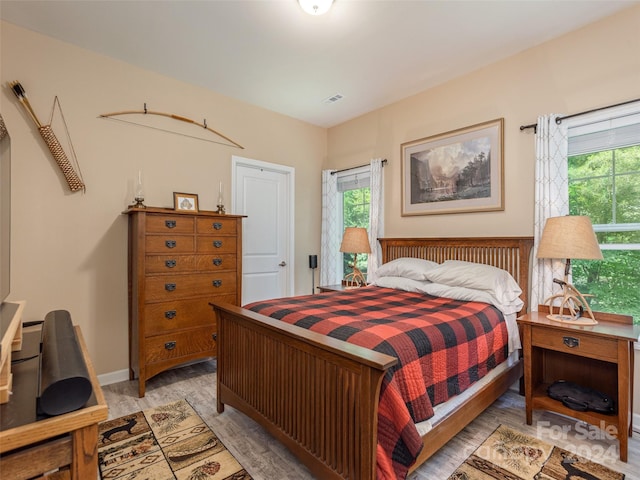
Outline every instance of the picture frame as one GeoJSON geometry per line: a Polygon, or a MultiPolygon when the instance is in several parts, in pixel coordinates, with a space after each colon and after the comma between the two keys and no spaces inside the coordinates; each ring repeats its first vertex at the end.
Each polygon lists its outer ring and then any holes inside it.
{"type": "Polygon", "coordinates": [[[504,179],[503,140],[504,118],[493,120],[401,144],[402,216],[464,213],[494,211],[504,210],[504,179]]]}
{"type": "Polygon", "coordinates": [[[198,195],[189,193],[173,192],[174,204],[174,210],[179,211],[198,212],[198,195]]]}

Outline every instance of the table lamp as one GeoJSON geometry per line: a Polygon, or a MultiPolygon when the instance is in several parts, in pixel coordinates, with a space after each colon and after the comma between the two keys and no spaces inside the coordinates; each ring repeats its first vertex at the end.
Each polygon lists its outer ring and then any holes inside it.
{"type": "Polygon", "coordinates": [[[602,260],[603,258],[590,218],[586,216],[560,216],[547,219],[538,248],[537,258],[566,259],[564,280],[554,279],[552,281],[562,286],[562,293],[550,296],[544,303],[549,305],[549,319],[560,322],[572,323],[576,325],[593,325],[598,323],[595,319],[592,311],[585,297],[590,295],[583,295],[572,285],[568,281],[568,276],[570,271],[571,259],[602,260]],[[553,311],[554,303],[557,298],[561,300],[557,315],[553,311]]]}
{"type": "Polygon", "coordinates": [[[367,232],[365,228],[357,227],[347,227],[345,230],[340,248],[340,252],[354,254],[353,264],[349,265],[352,269],[352,273],[345,276],[345,285],[354,287],[357,286],[365,285],[366,281],[363,274],[356,266],[358,253],[371,253],[370,245],[367,232]]]}

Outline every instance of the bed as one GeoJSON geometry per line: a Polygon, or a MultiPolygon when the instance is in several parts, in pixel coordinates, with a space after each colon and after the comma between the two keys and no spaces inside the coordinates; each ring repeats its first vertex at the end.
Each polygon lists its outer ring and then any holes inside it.
{"type": "MultiPolygon", "coordinates": [[[[375,479],[378,450],[378,411],[382,384],[386,374],[398,362],[397,358],[305,329],[237,306],[221,304],[213,306],[218,319],[218,334],[217,411],[222,413],[226,404],[237,409],[256,421],[293,452],[318,478],[364,480],[375,479]]],[[[523,311],[528,310],[529,264],[533,239],[529,237],[481,237],[475,238],[380,238],[383,264],[408,257],[439,263],[453,260],[490,265],[505,270],[516,280],[522,291],[520,297],[523,311]]],[[[473,392],[449,402],[456,406],[443,408],[422,437],[423,446],[410,471],[414,470],[453,437],[520,378],[523,370],[519,361],[513,361],[474,386],[473,392]]]]}

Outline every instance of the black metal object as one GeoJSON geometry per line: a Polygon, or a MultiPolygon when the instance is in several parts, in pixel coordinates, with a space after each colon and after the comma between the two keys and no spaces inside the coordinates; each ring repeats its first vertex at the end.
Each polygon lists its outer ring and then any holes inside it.
{"type": "MultiPolygon", "coordinates": [[[[556,123],[560,124],[563,120],[595,112],[624,105],[629,104],[640,101],[640,99],[635,99],[623,102],[612,105],[592,109],[574,114],[564,116],[560,116],[555,119],[556,123]]],[[[533,128],[535,134],[537,129],[537,123],[531,123],[533,124],[523,125],[519,127],[521,131],[533,128]]]]}
{"type": "Polygon", "coordinates": [[[312,269],[312,294],[315,294],[315,270],[318,266],[317,259],[317,255],[309,255],[309,268],[312,269]]]}
{"type": "MultiPolygon", "coordinates": [[[[354,169],[361,168],[367,166],[369,166],[369,164],[365,164],[365,165],[356,166],[342,169],[338,170],[335,170],[329,173],[332,175],[346,171],[352,170],[354,169]]],[[[383,159],[382,162],[382,166],[384,166],[386,164],[388,160],[387,159],[383,159]]]]}
{"type": "Polygon", "coordinates": [[[57,310],[48,313],[45,317],[42,333],[42,348],[38,405],[41,412],[49,416],[64,414],[78,409],[84,406],[92,395],[92,387],[88,371],[71,320],[69,312],[62,310],[57,310]]]}

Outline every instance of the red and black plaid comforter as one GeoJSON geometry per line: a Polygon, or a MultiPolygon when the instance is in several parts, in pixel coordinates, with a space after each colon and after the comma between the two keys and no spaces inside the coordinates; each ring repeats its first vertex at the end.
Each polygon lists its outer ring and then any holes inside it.
{"type": "Polygon", "coordinates": [[[368,287],[347,291],[303,296],[256,302],[244,307],[261,314],[398,358],[398,364],[387,372],[382,385],[379,407],[377,471],[379,479],[405,478],[409,467],[413,464],[423,445],[414,423],[433,417],[433,407],[460,393],[506,359],[508,351],[507,328],[499,309],[484,303],[460,301],[380,287],[368,287]]]}

